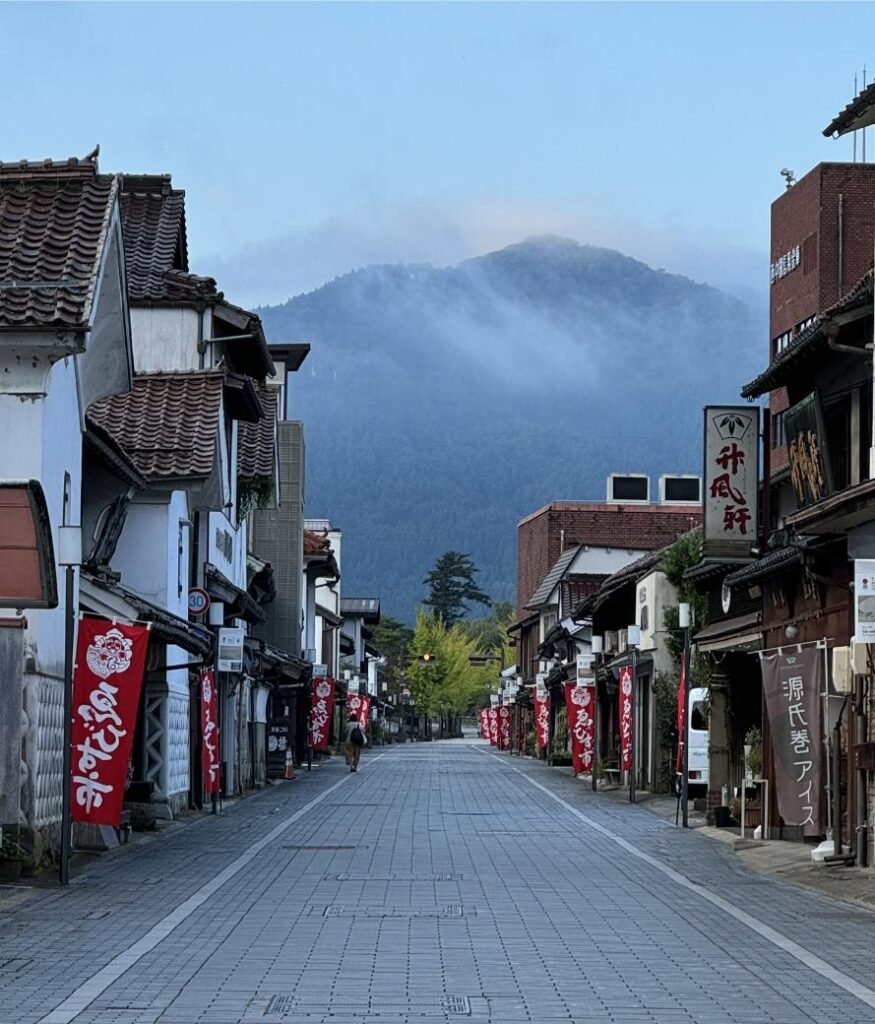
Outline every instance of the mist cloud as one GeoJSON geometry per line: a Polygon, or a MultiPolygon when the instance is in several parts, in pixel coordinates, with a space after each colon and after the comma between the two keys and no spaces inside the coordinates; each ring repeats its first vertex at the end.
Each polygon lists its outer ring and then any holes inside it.
{"type": "Polygon", "coordinates": [[[584,243],[615,249],[651,265],[717,287],[753,304],[764,305],[767,294],[767,254],[728,243],[710,232],[673,224],[642,224],[611,215],[582,200],[560,206],[492,199],[456,205],[424,201],[360,206],[346,213],[310,226],[295,228],[227,252],[192,256],[193,270],[216,277],[220,287],[233,301],[248,306],[275,304],[313,289],[356,268],[376,263],[429,263],[435,266],[449,266],[535,235],[556,234],[584,243]]]}

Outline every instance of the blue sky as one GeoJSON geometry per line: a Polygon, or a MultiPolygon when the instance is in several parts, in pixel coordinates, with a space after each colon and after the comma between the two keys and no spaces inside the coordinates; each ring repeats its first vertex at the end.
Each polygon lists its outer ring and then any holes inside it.
{"type": "Polygon", "coordinates": [[[82,155],[100,142],[102,170],[169,172],[186,191],[192,268],[215,276],[230,298],[245,303],[281,301],[366,261],[450,263],[535,233],[555,233],[616,248],[653,264],[744,293],[766,289],[769,204],[784,188],[779,170],[787,165],[800,175],[821,160],[851,160],[851,141],[824,140],[820,130],[852,98],[854,76],[868,59],[875,75],[875,53],[865,46],[875,35],[875,7],[866,3],[491,4],[383,3],[106,3],[46,4],[0,3],[2,160],[82,155]]]}

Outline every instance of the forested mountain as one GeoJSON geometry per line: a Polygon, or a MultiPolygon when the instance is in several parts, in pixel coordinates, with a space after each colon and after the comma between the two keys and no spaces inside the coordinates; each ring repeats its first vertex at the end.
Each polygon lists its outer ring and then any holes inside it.
{"type": "Polygon", "coordinates": [[[653,268],[617,252],[548,236],[532,239],[446,269],[423,265],[378,265],[353,271],[312,292],[260,311],[270,341],[310,341],[312,352],[292,383],[293,415],[306,421],[308,516],[327,516],[344,531],[343,590],[347,595],[380,595],[386,612],[409,621],[426,592],[421,582],[440,554],[449,549],[470,553],[480,571],[479,584],[496,599],[515,596],[515,526],[520,517],[554,499],[604,499],[606,475],[617,471],[659,473],[700,472],[702,405],[737,400],[739,387],[759,370],[767,352],[766,315],[714,288],[653,268]]]}

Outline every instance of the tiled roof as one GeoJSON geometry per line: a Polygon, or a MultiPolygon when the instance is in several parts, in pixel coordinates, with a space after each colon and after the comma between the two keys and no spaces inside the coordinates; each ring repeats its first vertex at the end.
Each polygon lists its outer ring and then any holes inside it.
{"type": "Polygon", "coordinates": [[[574,546],[563,552],[542,580],[526,607],[530,609],[536,609],[545,604],[557,584],[563,577],[579,551],[579,546],[574,546]]]}
{"type": "Polygon", "coordinates": [[[129,393],[100,400],[89,408],[89,417],[116,439],[141,474],[150,480],[188,477],[205,478],[213,471],[221,412],[224,376],[221,371],[139,373],[134,379],[129,393]]]}
{"type": "Polygon", "coordinates": [[[822,132],[825,137],[840,136],[850,131],[860,129],[875,123],[875,81],[861,91],[855,99],[844,108],[822,132]]]}
{"type": "Polygon", "coordinates": [[[351,597],[340,599],[340,612],[343,618],[361,617],[366,622],[377,624],[380,620],[380,598],[366,598],[351,597]]]}
{"type": "Polygon", "coordinates": [[[818,316],[810,326],[799,334],[768,367],[755,379],[742,388],[740,396],[750,399],[760,396],[786,383],[788,367],[797,365],[802,357],[816,354],[824,345],[827,339],[826,326],[830,319],[864,305],[871,304],[873,285],[873,271],[871,267],[866,273],[842,298],[818,316]]]}
{"type": "Polygon", "coordinates": [[[731,587],[752,582],[796,565],[803,560],[804,550],[804,544],[799,543],[776,549],[767,553],[756,561],[749,564],[726,576],[724,580],[725,585],[731,587]]]}
{"type": "Polygon", "coordinates": [[[117,177],[98,174],[96,152],[83,160],[0,163],[0,330],[58,328],[66,331],[87,328],[97,273],[117,191],[117,177]]]}
{"type": "Polygon", "coordinates": [[[256,423],[241,421],[238,427],[238,475],[244,478],[272,477],[275,469],[276,445],[275,430],[276,424],[278,387],[266,385],[256,385],[256,389],[264,414],[256,423]]]}

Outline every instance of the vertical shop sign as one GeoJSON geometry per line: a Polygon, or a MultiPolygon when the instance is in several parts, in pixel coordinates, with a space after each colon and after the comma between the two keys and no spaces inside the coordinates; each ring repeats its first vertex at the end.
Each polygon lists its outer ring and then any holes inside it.
{"type": "Polygon", "coordinates": [[[104,619],[84,618],[79,624],[73,684],[73,706],[71,766],[71,804],[73,821],[118,827],[120,820],[145,666],[149,632],[148,627],[114,624],[104,619]]]}
{"type": "Polygon", "coordinates": [[[785,824],[801,827],[804,837],[822,836],[823,796],[822,774],[823,748],[821,702],[823,655],[820,647],[805,647],[789,653],[761,654],[763,688],[770,728],[778,810],[785,824]]]}
{"type": "Polygon", "coordinates": [[[211,668],[203,668],[200,674],[201,703],[202,755],[202,766],[204,793],[211,794],[220,791],[219,733],[218,722],[218,703],[214,673],[211,668]]]}
{"type": "Polygon", "coordinates": [[[632,768],[633,742],[633,701],[634,681],[632,669],[627,665],[620,670],[619,683],[620,717],[621,770],[629,772],[632,768]]]}

